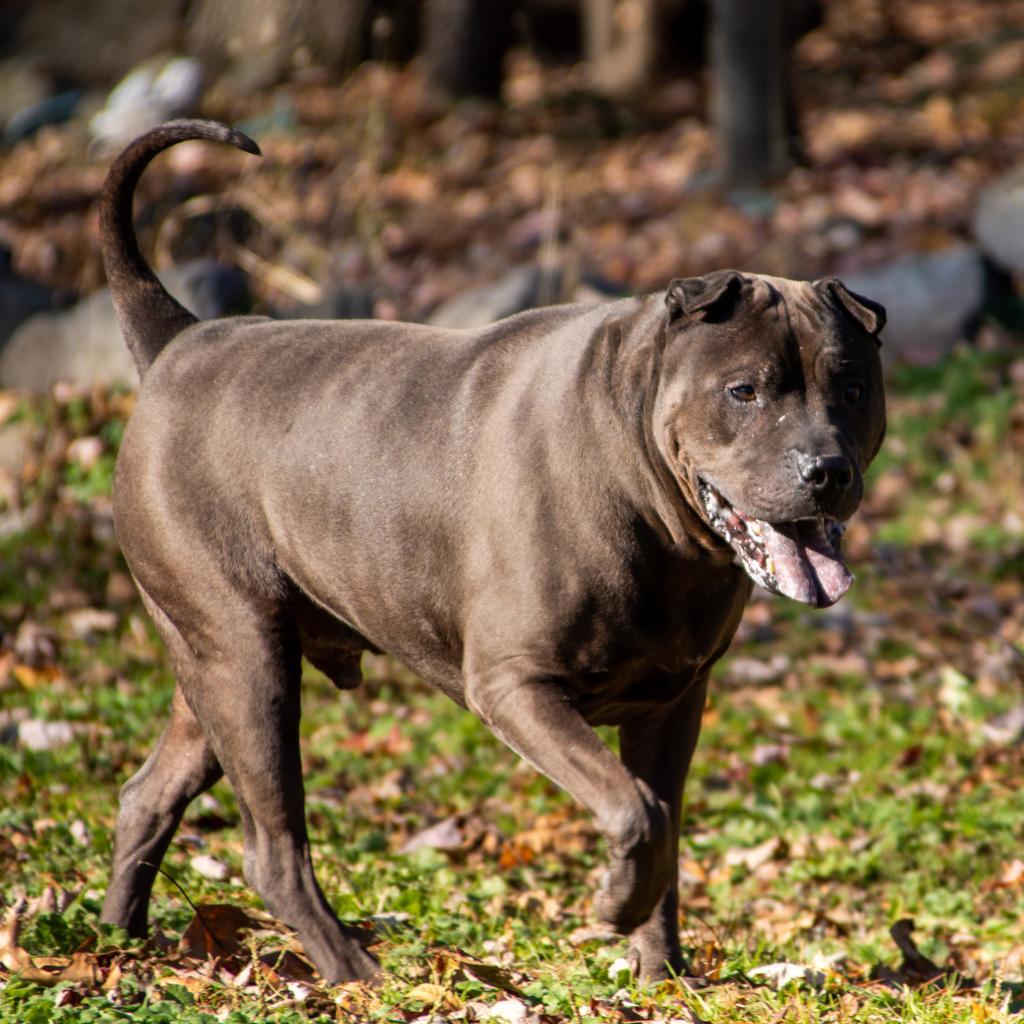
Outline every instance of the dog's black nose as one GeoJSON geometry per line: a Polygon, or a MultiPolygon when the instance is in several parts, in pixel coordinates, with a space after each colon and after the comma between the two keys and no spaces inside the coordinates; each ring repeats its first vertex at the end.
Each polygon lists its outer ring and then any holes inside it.
{"type": "Polygon", "coordinates": [[[853,483],[854,475],[852,463],[848,458],[842,455],[813,456],[801,453],[798,457],[798,469],[802,480],[809,484],[814,493],[822,498],[837,495],[849,489],[853,483]]]}

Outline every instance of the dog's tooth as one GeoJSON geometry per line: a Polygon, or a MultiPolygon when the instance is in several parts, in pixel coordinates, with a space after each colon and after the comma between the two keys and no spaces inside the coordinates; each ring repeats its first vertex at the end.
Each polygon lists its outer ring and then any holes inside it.
{"type": "Polygon", "coordinates": [[[769,555],[766,559],[765,564],[765,568],[769,575],[773,577],[775,576],[775,566],[774,559],[769,555]]]}

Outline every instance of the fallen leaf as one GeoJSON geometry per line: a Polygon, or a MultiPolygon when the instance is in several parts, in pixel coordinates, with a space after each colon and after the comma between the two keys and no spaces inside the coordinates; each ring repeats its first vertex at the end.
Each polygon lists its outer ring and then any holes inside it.
{"type": "Polygon", "coordinates": [[[750,978],[763,978],[777,989],[795,981],[803,982],[813,988],[820,988],[825,984],[826,976],[823,972],[808,965],[785,962],[779,962],[755,968],[746,972],[750,978]]]}
{"type": "Polygon", "coordinates": [[[241,931],[267,928],[267,921],[259,919],[246,910],[229,904],[201,904],[195,908],[197,912],[181,937],[179,948],[182,954],[198,960],[237,955],[243,948],[240,937],[241,931]]]}

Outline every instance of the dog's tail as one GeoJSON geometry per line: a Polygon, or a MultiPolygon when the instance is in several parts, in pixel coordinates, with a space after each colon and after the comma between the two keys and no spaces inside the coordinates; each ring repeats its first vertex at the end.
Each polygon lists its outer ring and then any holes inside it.
{"type": "Polygon", "coordinates": [[[136,139],[113,163],[105,181],[100,202],[101,247],[106,274],[120,324],[141,378],[165,345],[179,332],[197,322],[197,318],[182,306],[167,292],[141,254],[132,223],[133,194],[143,171],[157,153],[179,142],[200,139],[229,143],[249,153],[260,155],[259,147],[247,136],[225,125],[211,121],[184,119],[167,122],[136,139]]]}

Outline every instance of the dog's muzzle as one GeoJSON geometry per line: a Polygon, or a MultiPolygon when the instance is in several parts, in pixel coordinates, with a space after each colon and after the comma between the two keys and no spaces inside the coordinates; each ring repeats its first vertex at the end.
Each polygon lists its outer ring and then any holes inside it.
{"type": "Polygon", "coordinates": [[[737,554],[737,560],[754,582],[770,592],[784,595],[815,607],[827,607],[837,602],[849,588],[854,578],[840,555],[839,546],[846,524],[828,517],[796,520],[788,523],[772,523],[747,516],[733,506],[711,485],[701,479],[699,487],[700,497],[712,529],[727,541],[737,554]]]}

